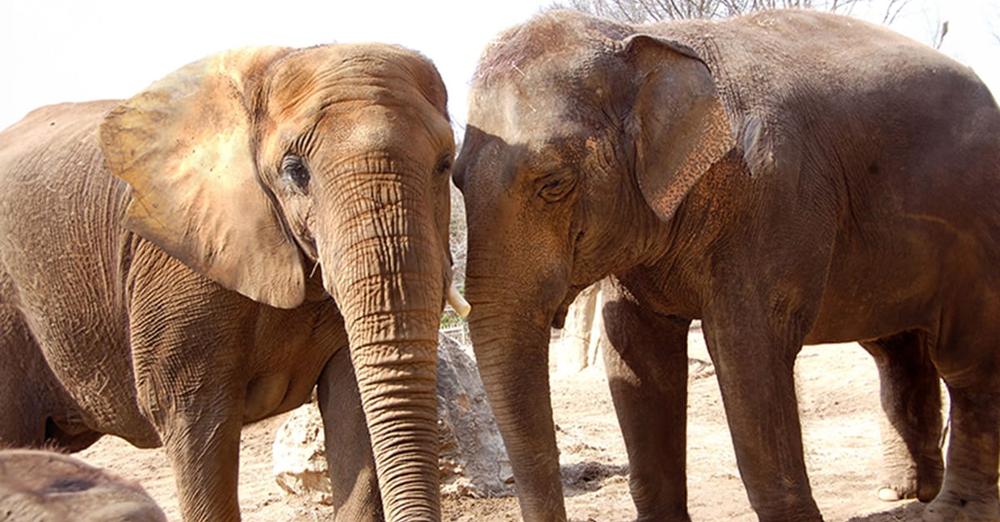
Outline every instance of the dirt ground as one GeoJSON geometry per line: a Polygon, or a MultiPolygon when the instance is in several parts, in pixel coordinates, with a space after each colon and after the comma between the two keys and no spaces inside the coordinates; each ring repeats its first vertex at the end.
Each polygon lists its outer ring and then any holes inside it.
{"type": "MultiPolygon", "coordinates": [[[[922,505],[916,502],[884,503],[876,498],[876,476],[880,461],[878,387],[876,369],[868,354],[856,344],[806,347],[799,356],[796,369],[807,462],[815,497],[827,521],[880,522],[918,520],[922,505]]],[[[592,369],[572,375],[552,377],[553,403],[557,422],[568,514],[573,521],[631,520],[636,515],[627,488],[627,459],[603,373],[592,369]]],[[[688,446],[689,510],[694,521],[755,521],[738,474],[717,385],[701,336],[693,331],[690,341],[692,362],[689,389],[688,446]]],[[[243,429],[239,494],[245,521],[307,521],[327,519],[331,509],[285,495],[271,477],[271,442],[285,416],[279,416],[243,429]]],[[[179,520],[172,474],[162,450],[138,450],[119,439],[107,437],[78,456],[141,483],[164,508],[171,520],[179,520]]],[[[515,498],[487,499],[445,499],[446,521],[519,520],[515,498]]]]}

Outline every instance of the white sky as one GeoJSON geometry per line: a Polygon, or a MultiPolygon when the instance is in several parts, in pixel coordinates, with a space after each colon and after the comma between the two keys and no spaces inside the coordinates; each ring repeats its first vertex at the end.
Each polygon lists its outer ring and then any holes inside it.
{"type": "MultiPolygon", "coordinates": [[[[245,0],[241,1],[183,0],[148,2],[141,0],[1,0],[0,15],[0,129],[5,128],[36,107],[56,102],[128,97],[182,65],[223,49],[252,45],[279,45],[302,46],[332,42],[380,41],[400,44],[419,50],[435,61],[448,87],[452,117],[460,126],[465,120],[468,84],[481,50],[496,33],[535,14],[552,0],[346,0],[245,0]]],[[[926,43],[934,32],[935,20],[949,20],[950,27],[942,51],[973,67],[995,93],[1000,93],[1000,43],[991,33],[1000,33],[1000,0],[914,0],[892,28],[926,43]]],[[[853,14],[880,20],[883,0],[853,14]]]]}

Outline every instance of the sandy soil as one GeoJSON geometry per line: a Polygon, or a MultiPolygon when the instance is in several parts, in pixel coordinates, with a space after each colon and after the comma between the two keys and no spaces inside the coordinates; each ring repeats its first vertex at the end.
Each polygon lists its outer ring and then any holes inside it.
{"type": "MultiPolygon", "coordinates": [[[[816,499],[827,521],[880,522],[918,520],[922,505],[916,502],[884,503],[875,498],[876,476],[880,459],[878,428],[879,415],[877,374],[872,360],[858,345],[807,346],[798,358],[796,369],[807,463],[816,499]]],[[[572,521],[630,520],[636,515],[627,490],[627,459],[603,373],[587,370],[570,376],[554,376],[552,385],[568,512],[572,521]]],[[[724,520],[755,521],[737,470],[716,381],[700,334],[691,334],[692,369],[689,390],[688,462],[689,508],[693,520],[712,521],[724,520]]],[[[284,415],[244,428],[240,476],[240,498],[245,521],[322,520],[330,515],[329,508],[284,495],[270,474],[271,443],[284,415]]],[[[138,450],[119,439],[107,437],[78,456],[141,483],[164,508],[171,520],[179,520],[171,471],[162,450],[138,450]]],[[[517,504],[515,499],[445,499],[446,521],[519,520],[517,504]]]]}

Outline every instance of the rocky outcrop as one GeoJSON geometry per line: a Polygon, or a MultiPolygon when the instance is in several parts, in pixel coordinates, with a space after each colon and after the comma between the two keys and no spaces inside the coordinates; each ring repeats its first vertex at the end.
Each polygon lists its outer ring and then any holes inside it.
{"type": "Polygon", "coordinates": [[[331,487],[324,447],[325,442],[324,431],[321,415],[316,403],[310,402],[296,409],[282,425],[277,432],[272,449],[272,470],[278,485],[288,493],[306,497],[311,501],[328,505],[332,503],[331,487]]]}
{"type": "Polygon", "coordinates": [[[500,435],[485,395],[477,368],[470,349],[461,345],[445,336],[440,337],[438,355],[438,422],[441,445],[439,466],[442,474],[443,493],[470,496],[500,496],[513,494],[512,486],[513,480],[509,461],[500,435]]]}
{"type": "MultiPolygon", "coordinates": [[[[438,356],[438,401],[440,448],[439,465],[443,494],[478,497],[489,496],[503,496],[513,494],[511,469],[503,444],[486,399],[474,360],[469,350],[443,334],[439,339],[438,356]]],[[[273,471],[277,482],[288,493],[310,497],[315,502],[330,503],[331,486],[327,473],[322,419],[316,404],[309,403],[294,411],[278,431],[273,448],[273,471]]]]}

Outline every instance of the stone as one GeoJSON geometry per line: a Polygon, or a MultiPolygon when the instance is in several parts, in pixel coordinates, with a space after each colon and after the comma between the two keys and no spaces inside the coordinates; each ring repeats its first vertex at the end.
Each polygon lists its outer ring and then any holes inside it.
{"type": "Polygon", "coordinates": [[[440,448],[440,466],[444,494],[479,497],[512,495],[513,475],[503,442],[488,403],[470,347],[461,345],[443,334],[439,339],[438,360],[438,401],[440,448]]]}
{"type": "Polygon", "coordinates": [[[314,502],[328,505],[332,504],[332,489],[325,457],[323,424],[320,412],[314,401],[301,406],[294,411],[278,430],[272,448],[272,469],[276,482],[287,493],[305,497],[314,502]]]}
{"type": "Polygon", "coordinates": [[[550,351],[555,362],[555,372],[561,375],[578,373],[589,368],[603,370],[603,351],[608,348],[607,336],[604,329],[602,312],[605,301],[606,288],[610,284],[609,280],[602,280],[581,291],[569,308],[564,325],[550,351]]]}
{"type": "MultiPolygon", "coordinates": [[[[513,494],[511,469],[502,440],[487,402],[480,378],[470,349],[443,334],[439,337],[438,356],[438,400],[440,451],[439,466],[443,495],[478,497],[508,496],[513,494]]],[[[312,501],[329,505],[331,501],[331,485],[327,472],[322,419],[316,403],[308,403],[295,410],[278,431],[273,447],[273,473],[279,486],[290,494],[305,496],[312,501]]]]}

